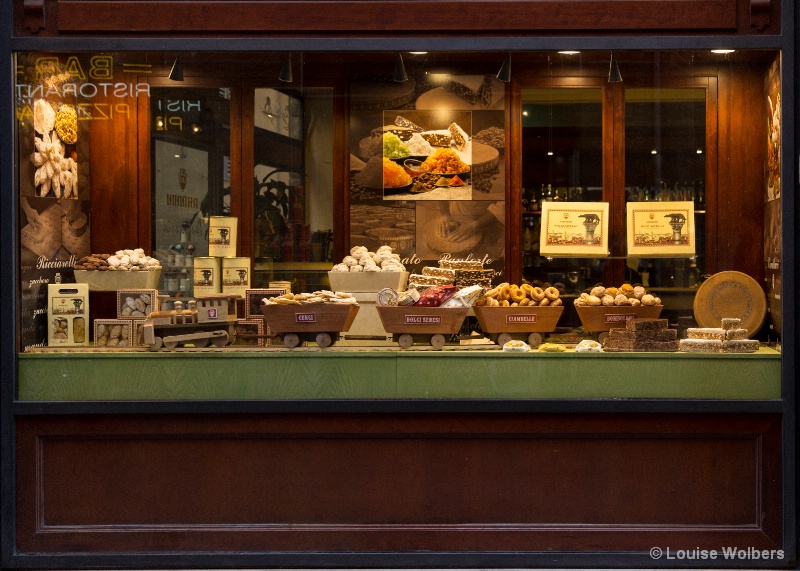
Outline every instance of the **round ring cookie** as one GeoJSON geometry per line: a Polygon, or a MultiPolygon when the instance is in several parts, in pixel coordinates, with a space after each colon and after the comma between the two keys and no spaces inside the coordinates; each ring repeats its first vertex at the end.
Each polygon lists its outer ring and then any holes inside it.
{"type": "Polygon", "coordinates": [[[524,290],[521,289],[515,285],[511,287],[510,297],[512,301],[518,303],[518,304],[528,297],[524,290]]]}
{"type": "Polygon", "coordinates": [[[560,292],[556,288],[551,286],[545,289],[544,292],[546,298],[552,301],[558,298],[560,294],[560,292]]]}

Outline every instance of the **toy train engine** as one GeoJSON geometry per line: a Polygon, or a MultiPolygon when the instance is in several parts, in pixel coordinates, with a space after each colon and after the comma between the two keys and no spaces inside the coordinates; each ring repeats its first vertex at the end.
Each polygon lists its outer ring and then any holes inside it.
{"type": "Polygon", "coordinates": [[[165,307],[170,296],[162,295],[158,296],[161,309],[150,313],[143,324],[143,341],[153,352],[163,347],[168,349],[190,345],[196,348],[203,348],[211,343],[216,347],[224,347],[233,341],[236,318],[236,299],[241,296],[229,294],[208,294],[187,300],[185,307],[182,300],[174,301],[172,310],[165,307]]]}

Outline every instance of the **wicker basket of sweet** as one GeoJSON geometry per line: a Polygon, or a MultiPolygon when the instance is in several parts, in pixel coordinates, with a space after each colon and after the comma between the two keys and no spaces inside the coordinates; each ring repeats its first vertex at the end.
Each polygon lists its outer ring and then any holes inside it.
{"type": "Polygon", "coordinates": [[[554,287],[544,288],[527,284],[521,286],[503,283],[487,291],[473,308],[481,330],[501,346],[511,339],[527,340],[530,345],[537,346],[542,342],[541,333],[554,331],[564,309],[559,290],[554,287]]]}
{"type": "Polygon", "coordinates": [[[658,318],[663,308],[660,298],[649,293],[641,286],[636,286],[626,283],[619,287],[607,287],[600,285],[596,286],[589,292],[582,293],[574,302],[576,311],[585,330],[592,333],[606,332],[614,328],[626,327],[627,320],[637,318],[658,318]]]}

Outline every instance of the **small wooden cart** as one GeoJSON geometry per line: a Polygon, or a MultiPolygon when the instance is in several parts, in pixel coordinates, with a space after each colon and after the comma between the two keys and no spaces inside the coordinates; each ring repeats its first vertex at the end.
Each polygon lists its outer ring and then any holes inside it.
{"type": "Polygon", "coordinates": [[[524,340],[532,347],[538,347],[542,341],[542,333],[551,332],[555,330],[557,323],[564,310],[564,306],[549,306],[495,307],[477,306],[473,308],[482,332],[490,337],[496,343],[501,346],[512,340],[524,340]]]}
{"type": "Polygon", "coordinates": [[[442,349],[446,342],[445,335],[452,335],[458,333],[469,310],[469,307],[444,307],[392,306],[377,306],[377,310],[385,330],[392,334],[393,339],[404,349],[411,347],[415,342],[422,343],[428,343],[436,349],[442,349]]]}
{"type": "Polygon", "coordinates": [[[348,331],[359,310],[358,304],[332,303],[299,305],[289,304],[276,304],[262,305],[262,312],[272,334],[280,336],[285,346],[289,348],[297,347],[302,340],[315,341],[319,347],[329,347],[338,339],[339,333],[348,331]]]}
{"type": "Polygon", "coordinates": [[[663,308],[663,305],[637,306],[576,306],[576,310],[584,329],[590,333],[598,333],[597,339],[602,343],[611,328],[626,328],[627,320],[635,318],[658,318],[663,308]]]}

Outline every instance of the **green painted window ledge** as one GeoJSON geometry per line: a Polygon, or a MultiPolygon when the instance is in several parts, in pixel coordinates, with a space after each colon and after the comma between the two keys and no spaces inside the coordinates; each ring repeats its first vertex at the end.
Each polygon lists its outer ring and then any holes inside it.
{"type": "Polygon", "coordinates": [[[336,351],[325,350],[206,352],[49,352],[20,354],[18,361],[18,401],[245,400],[364,399],[707,399],[773,400],[781,398],[781,353],[764,347],[754,354],[618,353],[578,354],[573,352],[512,354],[499,351],[336,351]]]}

